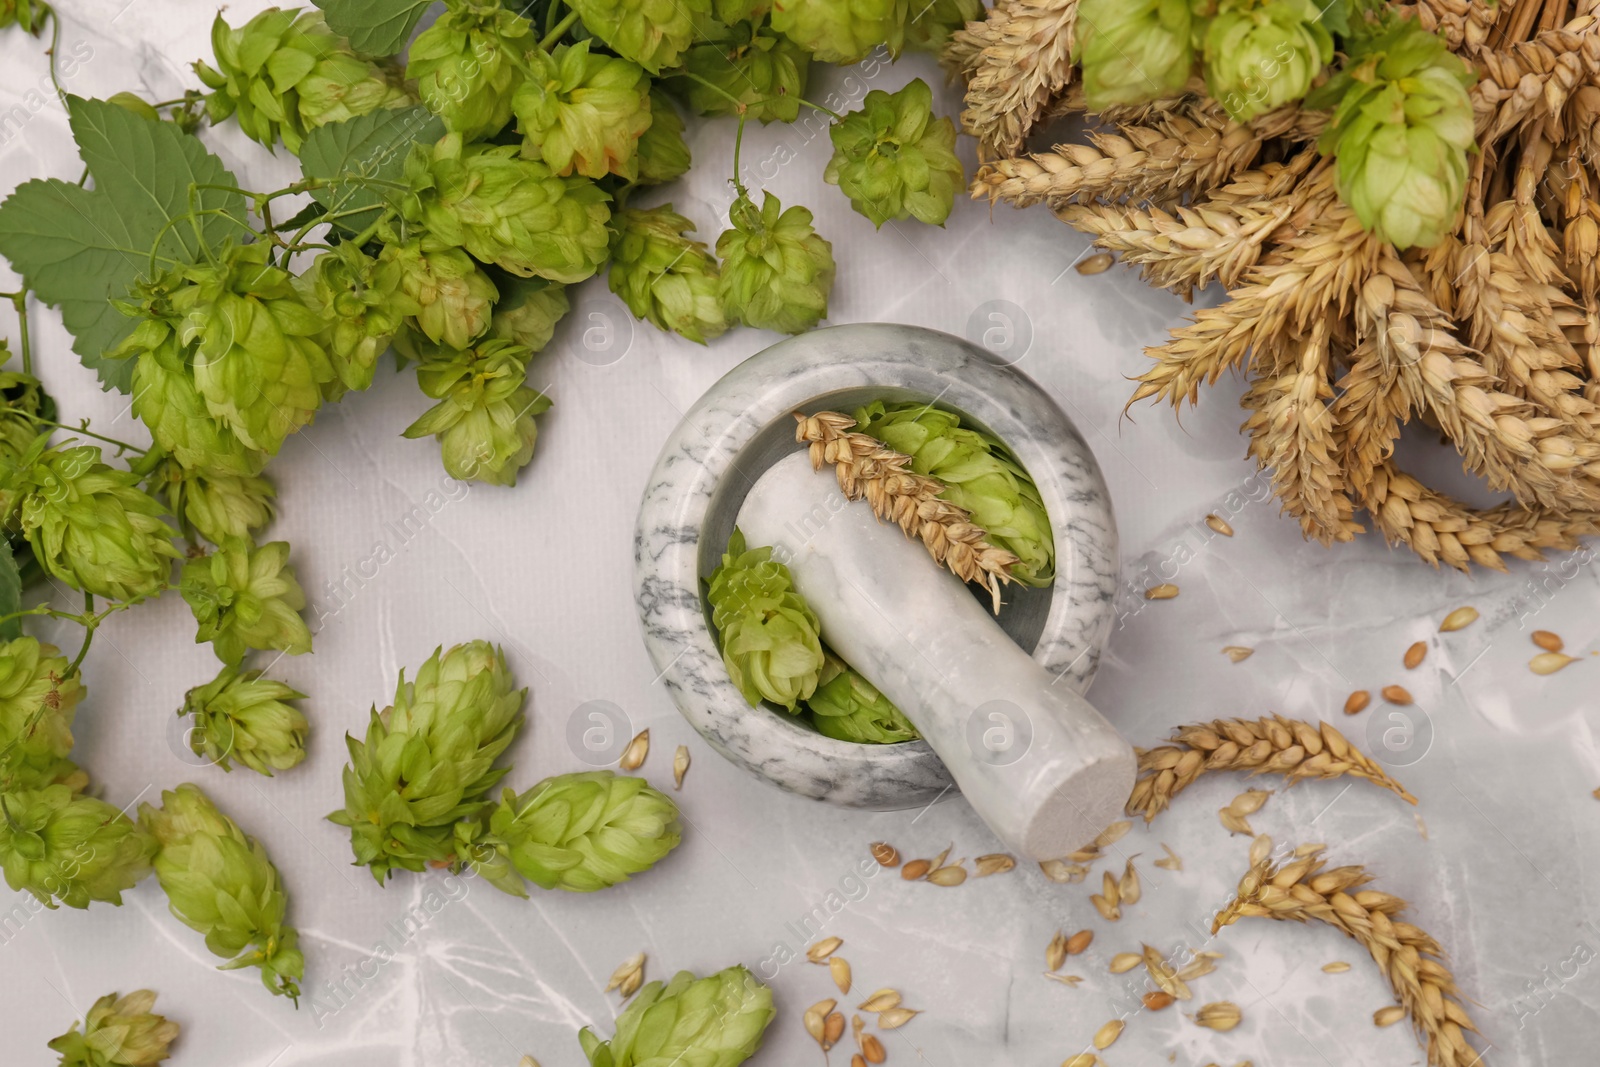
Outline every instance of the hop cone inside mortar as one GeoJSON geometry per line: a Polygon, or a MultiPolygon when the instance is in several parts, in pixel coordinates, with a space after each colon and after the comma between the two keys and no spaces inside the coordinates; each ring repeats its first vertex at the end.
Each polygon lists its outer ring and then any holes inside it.
{"type": "Polygon", "coordinates": [[[636,63],[652,74],[677,65],[683,52],[704,35],[704,24],[712,14],[712,0],[569,0],[569,6],[581,16],[585,28],[619,55],[636,63]]]}
{"type": "Polygon", "coordinates": [[[300,613],[307,601],[288,560],[290,547],[287,542],[271,542],[257,547],[235,541],[224,545],[210,555],[190,559],[184,566],[180,583],[181,595],[190,606],[198,625],[197,642],[210,641],[218,658],[229,665],[239,665],[248,649],[279,650],[295,655],[311,651],[312,637],[300,613]]]}
{"type": "Polygon", "coordinates": [[[640,137],[636,149],[638,164],[638,182],[642,185],[662,184],[680,177],[689,169],[691,158],[684,136],[685,126],[672,101],[658,89],[652,87],[651,94],[652,123],[640,137]]]}
{"type": "Polygon", "coordinates": [[[77,676],[67,677],[68,663],[55,647],[25,636],[0,645],[0,790],[8,791],[41,788],[61,782],[81,788],[87,780],[67,757],[74,744],[71,729],[76,707],[84,692],[77,676]]]}
{"type": "Polygon", "coordinates": [[[407,217],[427,228],[426,247],[461,247],[477,259],[523,277],[537,276],[564,283],[576,283],[594,274],[607,255],[608,194],[582,176],[557,177],[545,163],[519,158],[516,146],[466,145],[453,133],[432,146],[418,145],[408,160],[405,177],[415,196],[407,202],[407,217]]]}
{"type": "Polygon", "coordinates": [[[810,698],[819,684],[825,661],[820,639],[820,622],[803,598],[794,590],[789,568],[772,559],[771,547],[747,549],[743,533],[735,528],[721,562],[710,578],[708,598],[726,669],[735,686],[753,707],[765,698],[795,713],[802,701],[810,698]]]}
{"type": "Polygon", "coordinates": [[[835,150],[823,174],[826,181],[839,186],[857,211],[879,227],[888,220],[912,217],[929,224],[942,225],[952,208],[956,191],[963,183],[962,166],[954,154],[955,128],[948,118],[933,116],[931,88],[919,78],[892,94],[877,89],[867,93],[861,109],[849,113],[828,131],[835,150]]]}
{"type": "Polygon", "coordinates": [[[1319,7],[1310,0],[1225,0],[1205,29],[1203,63],[1208,90],[1233,119],[1241,122],[1303,97],[1317,73],[1333,58],[1333,39],[1321,22],[1319,7]]]}
{"type": "Polygon", "coordinates": [[[1467,156],[1474,143],[1474,114],[1468,90],[1477,77],[1466,63],[1449,51],[1443,39],[1418,27],[1413,21],[1402,21],[1355,52],[1347,69],[1307,98],[1307,106],[1336,106],[1334,115],[1319,144],[1323,152],[1337,155],[1337,184],[1341,196],[1371,232],[1401,249],[1436,245],[1450,230],[1464,197],[1468,172],[1467,156]]]}
{"type": "Polygon", "coordinates": [[[367,865],[381,885],[394,867],[420,872],[428,862],[447,863],[453,859],[454,823],[478,813],[488,803],[486,796],[508,770],[493,765],[520,727],[526,689],[517,690],[501,651],[480,639],[434,653],[409,684],[402,673],[393,704],[380,713],[374,708],[364,742],[346,735],[351,760],[344,772],[345,807],[327,816],[331,822],[350,828],[352,849],[358,865],[367,865]]]}
{"type": "Polygon", "coordinates": [[[772,28],[787,37],[818,61],[851,65],[864,58],[875,46],[887,45],[891,54],[899,54],[903,40],[905,22],[913,3],[927,4],[927,0],[850,0],[774,0],[771,15],[772,28]]]}
{"type": "Polygon", "coordinates": [[[425,249],[421,239],[414,238],[408,241],[386,244],[379,256],[380,262],[391,262],[400,270],[400,290],[419,310],[412,312],[416,328],[431,341],[455,349],[467,348],[488,330],[492,308],[499,295],[496,285],[467,253],[458,248],[425,249]]]}
{"type": "Polygon", "coordinates": [[[206,98],[207,114],[213,123],[235,115],[247,136],[271,148],[280,138],[291,153],[297,154],[306,135],[314,128],[386,108],[408,105],[410,96],[373,63],[353,52],[345,39],[329,31],[319,11],[269,8],[235,31],[218,15],[212,26],[212,43],[217,69],[199,61],[193,65],[202,82],[213,91],[206,98]]]}
{"type": "Polygon", "coordinates": [[[198,787],[186,783],[163,793],[160,810],[147,803],[140,805],[140,823],[161,844],[154,868],[176,918],[204,935],[207,948],[216,955],[230,960],[219,969],[260,968],[262,983],[271,993],[297,999],[305,963],[297,946],[297,931],[285,922],[287,900],[278,872],[261,845],[218,809],[198,787]]]}
{"type": "Polygon", "coordinates": [[[827,302],[836,269],[830,243],[815,233],[812,212],[798,205],[784,210],[778,198],[767,191],[760,209],[745,194],[738,197],[728,211],[732,227],[719,236],[715,250],[722,261],[719,292],[726,313],[747,325],[794,334],[812,328],[827,312],[827,302]]]}
{"type": "Polygon", "coordinates": [[[511,341],[492,338],[467,351],[442,353],[439,357],[426,359],[417,368],[419,385],[427,395],[440,401],[404,431],[405,438],[438,437],[444,469],[452,478],[501,485],[515,485],[519,471],[531,460],[537,439],[536,416],[550,409],[550,399],[525,384],[527,360],[531,354],[526,347],[511,341]]]}
{"type": "Polygon", "coordinates": [[[447,129],[469,141],[495,135],[511,118],[513,96],[526,75],[522,57],[537,43],[529,20],[501,5],[497,0],[447,0],[445,12],[410,45],[406,75],[416,80],[422,103],[442,118],[447,129]]]}
{"type": "Polygon", "coordinates": [[[816,729],[826,736],[857,743],[886,744],[914,740],[921,736],[901,711],[860,674],[835,656],[829,655],[817,690],[806,702],[816,729]]]}
{"type": "Polygon", "coordinates": [[[666,983],[655,981],[645,985],[617,1018],[615,1036],[604,1042],[586,1027],[578,1037],[591,1067],[666,1067],[675,1063],[697,1067],[735,1067],[751,1057],[761,1045],[762,1035],[775,1016],[771,991],[742,966],[733,966],[703,979],[683,970],[666,983]]]}
{"type": "MultiPolygon", "coordinates": [[[[641,778],[619,776],[608,770],[555,775],[519,795],[508,788],[487,821],[487,829],[470,855],[487,848],[495,854],[485,857],[491,865],[498,859],[539,888],[586,892],[607,888],[652,867],[681,842],[677,805],[641,778]]],[[[518,896],[526,895],[519,882],[494,881],[499,887],[518,896]]]]}
{"type": "Polygon", "coordinates": [[[61,1055],[58,1067],[151,1067],[168,1058],[168,1049],[179,1033],[179,1025],[152,1011],[157,995],[146,988],[123,996],[113,993],[99,998],[87,1013],[81,1032],[76,1022],[67,1033],[50,1040],[48,1047],[61,1055]]]}
{"type": "Polygon", "coordinates": [[[807,84],[810,56],[790,39],[752,22],[740,22],[723,30],[709,42],[695,45],[683,60],[687,76],[674,79],[672,88],[683,93],[690,107],[701,115],[734,115],[739,112],[734,100],[746,106],[746,116],[768,123],[775,120],[792,123],[797,118],[807,84]]]}
{"type": "Polygon", "coordinates": [[[498,283],[503,296],[494,309],[490,325],[490,336],[524,346],[530,353],[540,351],[551,340],[557,323],[571,309],[565,286],[538,278],[523,279],[512,276],[498,283]]]}
{"type": "Polygon", "coordinates": [[[1001,442],[987,434],[961,426],[959,416],[918,402],[890,404],[878,400],[854,412],[858,430],[882,441],[889,447],[912,457],[912,469],[946,484],[942,498],[971,512],[973,522],[985,530],[989,542],[1014,554],[1020,560],[1010,569],[1014,578],[1033,586],[1048,586],[1055,578],[1055,549],[1052,530],[1038,488],[1001,442]]]}
{"type": "Polygon", "coordinates": [[[1187,81],[1194,65],[1191,0],[1080,0],[1077,33],[1085,96],[1091,109],[1098,110],[1117,104],[1134,104],[1178,93],[1187,81]]]}
{"type": "Polygon", "coordinates": [[[612,218],[611,260],[607,283],[634,315],[700,344],[722,334],[728,325],[719,294],[718,266],[703,244],[684,236],[695,228],[692,222],[666,205],[654,208],[619,210],[612,218]]]}
{"type": "Polygon", "coordinates": [[[153,838],[114,806],[95,798],[76,793],[66,784],[54,784],[41,789],[0,793],[0,858],[8,885],[14,890],[27,891],[47,907],[87,908],[92,901],[121,904],[121,891],[132,887],[148,873],[157,846],[153,838]]]}
{"type": "Polygon", "coordinates": [[[552,54],[537,50],[529,56],[530,76],[518,90],[512,104],[523,139],[523,156],[543,161],[555,175],[564,176],[576,173],[596,180],[612,173],[631,181],[637,176],[636,144],[651,123],[650,78],[639,65],[622,58],[591,52],[588,40],[556,47],[552,54]]]}
{"type": "Polygon", "coordinates": [[[130,600],[158,595],[167,585],[173,559],[179,556],[160,504],[140,487],[138,475],[103,464],[99,446],[67,446],[46,450],[48,435],[41,435],[4,479],[5,497],[18,502],[21,528],[43,568],[72,587],[107,599],[130,600]]]}
{"type": "Polygon", "coordinates": [[[332,252],[321,253],[295,284],[306,304],[325,321],[326,328],[322,341],[343,389],[359,391],[371,386],[378,358],[388,349],[390,340],[406,317],[421,314],[421,305],[402,286],[406,269],[395,256],[375,259],[366,255],[353,243],[343,242],[332,252]]]}
{"type": "Polygon", "coordinates": [[[260,670],[241,671],[237,666],[225,666],[213,681],[189,690],[177,714],[195,719],[188,738],[192,749],[228,772],[234,759],[260,774],[272,776],[274,770],[287,770],[304,760],[308,723],[301,711],[291,703],[306,696],[283,683],[262,677],[260,670]]]}

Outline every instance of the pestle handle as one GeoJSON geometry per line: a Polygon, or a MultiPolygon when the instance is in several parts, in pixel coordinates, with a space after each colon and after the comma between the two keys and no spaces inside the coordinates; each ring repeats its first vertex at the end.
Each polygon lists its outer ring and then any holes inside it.
{"type": "Polygon", "coordinates": [[[943,761],[968,801],[1003,842],[1034,860],[1058,857],[1087,844],[1121,813],[1136,776],[1134,750],[1090,704],[1019,648],[959,579],[932,561],[924,547],[875,517],[865,502],[846,502],[830,469],[814,472],[805,453],[798,452],[773,465],[751,488],[736,520],[751,546],[770,545],[820,620],[825,641],[901,709],[943,761]]]}

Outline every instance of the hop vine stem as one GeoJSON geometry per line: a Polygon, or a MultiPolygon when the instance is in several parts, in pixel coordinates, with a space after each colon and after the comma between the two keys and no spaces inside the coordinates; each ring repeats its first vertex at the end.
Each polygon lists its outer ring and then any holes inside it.
{"type": "Polygon", "coordinates": [[[31,374],[32,360],[27,303],[28,289],[25,287],[17,292],[0,294],[11,300],[18,319],[19,346],[23,373],[31,374]]]}

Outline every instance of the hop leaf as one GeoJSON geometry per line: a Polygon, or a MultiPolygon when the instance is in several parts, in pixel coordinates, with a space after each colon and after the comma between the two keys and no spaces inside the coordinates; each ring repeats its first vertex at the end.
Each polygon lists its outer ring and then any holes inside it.
{"type": "Polygon", "coordinates": [[[712,14],[712,0],[569,0],[569,6],[579,14],[587,31],[602,40],[622,57],[638,64],[652,75],[678,65],[681,56],[697,38],[697,20],[703,20],[712,14]]]}
{"type": "Polygon", "coordinates": [[[1351,57],[1349,68],[1308,97],[1308,106],[1338,105],[1320,143],[1321,151],[1337,156],[1337,185],[1341,197],[1373,234],[1401,249],[1433,246],[1450,231],[1465,196],[1468,169],[1467,155],[1474,145],[1474,115],[1468,91],[1477,77],[1468,65],[1450,52],[1441,38],[1406,19],[1377,37],[1351,57]]]}
{"type": "Polygon", "coordinates": [[[850,113],[829,129],[834,151],[824,174],[825,180],[842,188],[855,209],[879,227],[886,221],[911,217],[932,225],[942,225],[952,208],[956,190],[962,183],[962,168],[954,153],[955,128],[948,118],[933,116],[931,89],[919,77],[892,95],[879,89],[868,92],[861,109],[850,113]]]}
{"type": "Polygon", "coordinates": [[[1317,74],[1333,57],[1333,38],[1321,22],[1318,6],[1310,0],[1227,0],[1206,27],[1204,39],[1204,70],[1209,92],[1237,122],[1246,120],[1303,97],[1317,74]]]}
{"type": "Polygon", "coordinates": [[[278,681],[263,678],[261,670],[241,671],[237,666],[224,666],[212,682],[189,689],[178,715],[195,719],[188,736],[192,750],[229,772],[231,759],[236,759],[255,772],[271,777],[274,770],[287,770],[304,760],[308,723],[299,709],[288,702],[303,699],[305,695],[278,681]]]}
{"type": "MultiPolygon", "coordinates": [[[[640,778],[619,776],[607,770],[559,775],[547,779],[520,795],[507,788],[499,805],[488,819],[488,832],[480,837],[477,852],[489,867],[502,860],[523,877],[542,888],[586,892],[604,889],[652,867],[678,845],[682,835],[675,804],[640,778]]],[[[520,896],[526,895],[519,885],[499,882],[501,888],[520,896]]]]}
{"type": "Polygon", "coordinates": [[[87,1013],[81,1033],[76,1022],[68,1032],[50,1040],[48,1047],[62,1055],[58,1067],[151,1067],[168,1058],[168,1048],[180,1033],[178,1024],[152,1012],[157,995],[149,990],[138,990],[123,997],[113,993],[99,998],[87,1013]]]}
{"type": "Polygon", "coordinates": [[[171,560],[179,556],[158,502],[139,487],[137,475],[103,464],[98,446],[68,446],[45,450],[49,435],[41,435],[9,476],[9,487],[20,504],[20,524],[38,560],[52,575],[85,592],[115,600],[131,600],[158,595],[169,583],[171,560]]]}
{"type": "Polygon", "coordinates": [[[746,548],[744,535],[736,528],[719,565],[709,580],[708,600],[725,667],[735,686],[753,707],[765,698],[793,713],[816,691],[826,661],[820,642],[820,623],[803,598],[795,591],[788,567],[772,559],[771,547],[746,548]]]}
{"type": "Polygon", "coordinates": [[[897,55],[901,49],[910,5],[907,0],[774,0],[771,16],[772,28],[787,37],[819,61],[850,65],[861,60],[877,45],[887,45],[891,55],[897,55]]]}
{"type": "Polygon", "coordinates": [[[700,343],[724,333],[728,325],[718,292],[718,266],[703,244],[683,236],[695,226],[668,204],[656,208],[619,210],[612,218],[611,257],[607,283],[635,316],[700,343]]]}
{"type": "Polygon", "coordinates": [[[406,272],[397,257],[371,258],[350,242],[343,242],[333,251],[320,254],[305,273],[294,282],[307,306],[324,320],[326,328],[321,338],[343,389],[361,391],[371,386],[377,363],[406,316],[421,315],[422,305],[401,287],[406,272]]]}
{"type": "Polygon", "coordinates": [[[403,432],[410,439],[432,436],[439,438],[444,468],[455,479],[514,486],[519,470],[531,460],[537,438],[536,416],[549,409],[551,401],[541,393],[524,385],[530,349],[511,341],[495,339],[482,342],[474,349],[425,360],[418,368],[418,382],[426,394],[440,401],[403,432]]]}
{"type": "Polygon", "coordinates": [[[27,636],[0,644],[0,790],[36,789],[63,782],[81,788],[87,779],[68,758],[74,743],[71,731],[76,706],[83,696],[83,688],[76,675],[68,676],[68,663],[55,647],[27,636]]]}
{"type": "Polygon", "coordinates": [[[921,735],[900,710],[858,672],[830,654],[823,672],[823,680],[806,704],[812,715],[812,722],[820,733],[841,740],[859,743],[886,744],[915,740],[921,735]]]}
{"type": "Polygon", "coordinates": [[[647,1067],[677,1063],[708,1067],[736,1067],[754,1055],[760,1046],[764,1032],[775,1016],[771,991],[742,966],[734,966],[702,979],[687,971],[678,972],[669,983],[648,982],[617,1018],[614,1037],[603,1042],[587,1027],[579,1033],[580,1042],[591,1067],[647,1067]]]}
{"type": "Polygon", "coordinates": [[[421,239],[415,238],[405,242],[385,244],[378,258],[381,265],[391,265],[400,272],[400,291],[408,301],[420,310],[413,313],[416,328],[433,342],[457,349],[468,347],[488,330],[492,306],[499,296],[497,287],[469,255],[458,248],[425,249],[421,239]]]}
{"type": "Polygon", "coordinates": [[[217,656],[226,664],[239,665],[247,649],[280,650],[294,655],[311,651],[311,634],[298,612],[306,606],[305,596],[288,562],[288,542],[272,542],[258,547],[233,540],[209,555],[190,559],[183,567],[180,589],[198,624],[196,643],[210,641],[217,656]]]}
{"type": "Polygon", "coordinates": [[[638,168],[637,181],[642,185],[662,184],[679,177],[689,169],[691,157],[684,135],[684,123],[670,99],[656,87],[650,90],[652,122],[640,137],[636,149],[638,168]]]}
{"type": "Polygon", "coordinates": [[[825,315],[835,267],[830,243],[815,233],[812,212],[797,205],[784,210],[778,198],[768,192],[759,210],[745,194],[736,199],[729,212],[732,227],[721,234],[715,250],[722,261],[719,294],[727,314],[749,326],[797,334],[813,327],[825,315]]]}
{"type": "Polygon", "coordinates": [[[766,27],[743,21],[731,26],[717,39],[694,46],[685,57],[683,67],[690,76],[672,78],[673,87],[684,94],[690,107],[701,115],[733,115],[739,111],[734,99],[747,107],[746,115],[764,122],[796,120],[806,88],[810,58],[796,43],[766,27]]]}
{"type": "Polygon", "coordinates": [[[175,917],[205,936],[206,946],[214,955],[230,959],[219,969],[260,968],[263,985],[274,994],[297,999],[305,965],[297,944],[297,931],[285,922],[288,901],[278,872],[262,846],[212,803],[198,787],[186,783],[163,793],[160,810],[147,803],[140,805],[140,823],[161,845],[155,860],[156,874],[175,917]]]}
{"type": "Polygon", "coordinates": [[[307,133],[316,127],[389,107],[402,107],[411,103],[408,93],[372,62],[355,54],[345,40],[328,29],[320,12],[269,8],[235,31],[218,15],[212,26],[212,43],[217,69],[198,61],[193,68],[212,93],[206,99],[207,114],[214,123],[235,115],[244,133],[269,148],[281,140],[296,155],[307,133]]]}
{"type": "Polygon", "coordinates": [[[959,416],[917,401],[892,404],[875,401],[855,411],[856,430],[884,442],[889,447],[912,457],[912,470],[942,481],[947,486],[941,498],[966,509],[991,543],[1016,555],[1020,561],[1011,567],[1012,576],[1031,586],[1050,586],[1055,576],[1055,548],[1049,519],[1035,483],[1000,441],[985,433],[961,426],[959,416]]]}
{"type": "Polygon", "coordinates": [[[14,890],[26,891],[52,910],[60,904],[81,909],[96,901],[121,905],[121,891],[131,888],[148,873],[157,842],[111,804],[73,791],[68,784],[55,784],[40,789],[0,792],[0,858],[8,885],[14,890]]]}
{"type": "Polygon", "coordinates": [[[651,122],[650,79],[638,64],[616,57],[591,52],[588,40],[572,45],[560,45],[551,54],[536,49],[529,57],[530,75],[514,96],[513,107],[523,139],[523,156],[543,161],[555,175],[564,176],[576,173],[596,180],[612,173],[632,181],[637,175],[636,144],[651,122]]]}
{"type": "Polygon", "coordinates": [[[579,282],[595,273],[605,256],[609,196],[591,181],[580,176],[556,177],[544,163],[517,158],[516,146],[464,145],[460,137],[451,133],[432,147],[418,145],[407,164],[406,178],[415,196],[407,205],[408,217],[427,228],[426,248],[462,247],[477,259],[523,277],[538,276],[565,283],[579,282]]]}
{"type": "Polygon", "coordinates": [[[1178,93],[1187,81],[1194,64],[1191,0],[1079,0],[1078,41],[1085,96],[1091,109],[1098,110],[1117,104],[1134,104],[1178,93]]]}
{"type": "Polygon", "coordinates": [[[453,858],[454,824],[479,812],[508,768],[495,768],[495,761],[512,741],[522,721],[521,709],[528,690],[516,689],[502,652],[481,639],[434,653],[409,684],[402,673],[393,703],[380,714],[374,707],[364,742],[347,735],[350,762],[343,773],[345,808],[330,814],[328,820],[351,829],[351,846],[357,863],[368,867],[381,885],[394,867],[420,872],[428,862],[445,863],[453,858]]]}
{"type": "Polygon", "coordinates": [[[565,286],[540,279],[522,279],[513,277],[501,285],[503,295],[494,310],[490,326],[490,337],[513,342],[528,349],[530,353],[540,351],[552,338],[556,324],[568,312],[570,305],[565,286]]]}
{"type": "Polygon", "coordinates": [[[529,20],[501,6],[498,0],[448,0],[445,12],[411,44],[406,74],[416,80],[421,101],[444,120],[447,129],[467,140],[479,140],[499,132],[511,119],[513,96],[526,77],[521,58],[535,42],[529,20]]]}

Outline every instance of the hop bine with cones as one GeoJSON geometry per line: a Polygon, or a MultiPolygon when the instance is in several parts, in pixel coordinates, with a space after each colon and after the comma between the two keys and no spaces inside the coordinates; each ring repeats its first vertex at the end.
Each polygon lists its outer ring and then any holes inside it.
{"type": "Polygon", "coordinates": [[[981,162],[971,194],[1024,207],[1038,203],[1143,271],[1146,281],[1184,296],[1216,280],[1229,295],[1156,346],[1131,400],[1160,399],[1180,408],[1228,370],[1245,373],[1248,449],[1306,535],[1330,545],[1371,529],[1434,565],[1504,569],[1506,556],[1532,560],[1600,531],[1600,167],[1591,131],[1600,105],[1600,6],[1593,0],[1423,0],[1405,5],[1366,0],[1307,5],[1281,0],[1116,3],[1111,0],[1003,0],[948,40],[941,57],[967,84],[963,128],[978,140],[981,162]],[[1394,461],[1400,427],[1414,418],[1443,433],[1471,470],[1509,501],[1478,508],[1425,485],[1394,461]],[[1031,151],[1027,138],[1050,120],[1071,114],[1095,119],[1084,141],[1031,151]]]}

